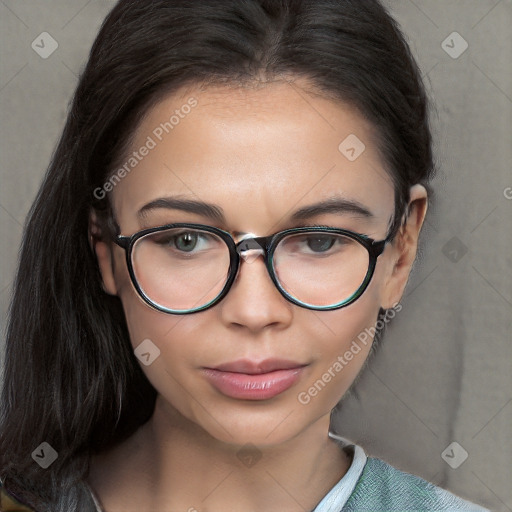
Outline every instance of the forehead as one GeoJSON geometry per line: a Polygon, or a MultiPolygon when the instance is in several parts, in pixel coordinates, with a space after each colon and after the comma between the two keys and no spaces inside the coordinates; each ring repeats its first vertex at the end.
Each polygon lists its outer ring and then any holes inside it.
{"type": "Polygon", "coordinates": [[[350,105],[321,96],[299,81],[291,83],[281,81],[263,84],[256,87],[211,86],[206,88],[190,87],[166,97],[147,112],[137,128],[128,152],[120,160],[128,171],[113,190],[114,208],[119,216],[128,215],[154,199],[170,195],[197,199],[218,204],[222,209],[251,224],[245,230],[258,228],[255,216],[268,223],[292,209],[337,194],[371,206],[376,216],[388,219],[393,210],[393,187],[378,150],[373,126],[350,105]]]}

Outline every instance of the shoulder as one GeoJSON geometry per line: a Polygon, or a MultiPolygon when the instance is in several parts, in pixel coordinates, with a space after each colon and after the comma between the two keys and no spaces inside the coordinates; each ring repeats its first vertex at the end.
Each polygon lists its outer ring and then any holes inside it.
{"type": "Polygon", "coordinates": [[[449,492],[426,481],[421,478],[399,470],[379,459],[369,457],[354,489],[342,512],[360,512],[374,510],[406,510],[411,512],[444,511],[486,512],[486,509],[462,499],[449,492]]]}
{"type": "Polygon", "coordinates": [[[3,486],[0,480],[0,510],[6,512],[35,512],[34,510],[16,500],[16,498],[7,493],[3,486]]]}
{"type": "Polygon", "coordinates": [[[86,481],[82,480],[60,493],[57,502],[47,500],[40,497],[32,492],[28,493],[23,489],[17,487],[15,492],[11,490],[11,485],[8,486],[9,490],[8,492],[0,479],[0,512],[50,512],[56,509],[72,512],[95,512],[102,511],[86,481]],[[27,501],[33,505],[26,505],[27,501]]]}

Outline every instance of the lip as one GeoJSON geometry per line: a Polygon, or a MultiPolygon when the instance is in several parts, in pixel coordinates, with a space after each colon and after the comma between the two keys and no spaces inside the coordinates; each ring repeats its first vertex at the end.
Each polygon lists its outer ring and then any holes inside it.
{"type": "Polygon", "coordinates": [[[282,393],[294,385],[299,379],[306,365],[301,363],[287,360],[271,359],[258,362],[247,360],[241,360],[222,364],[213,368],[203,368],[204,375],[213,387],[226,396],[237,399],[254,400],[264,400],[272,398],[282,393]]]}
{"type": "Polygon", "coordinates": [[[236,373],[241,373],[251,375],[273,372],[279,370],[288,370],[305,366],[305,364],[294,361],[282,359],[268,359],[257,362],[246,359],[242,359],[236,361],[225,363],[212,368],[211,369],[225,372],[236,373]]]}

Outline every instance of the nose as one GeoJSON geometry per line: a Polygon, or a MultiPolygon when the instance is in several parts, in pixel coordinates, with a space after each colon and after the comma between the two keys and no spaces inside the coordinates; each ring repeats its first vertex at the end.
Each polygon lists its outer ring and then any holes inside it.
{"type": "Polygon", "coordinates": [[[249,240],[247,246],[239,246],[239,253],[241,257],[238,272],[234,282],[225,298],[218,304],[223,323],[244,327],[253,332],[259,331],[271,326],[275,328],[283,328],[290,324],[293,314],[293,305],[283,297],[272,281],[267,271],[264,259],[264,250],[253,240],[249,240]]]}

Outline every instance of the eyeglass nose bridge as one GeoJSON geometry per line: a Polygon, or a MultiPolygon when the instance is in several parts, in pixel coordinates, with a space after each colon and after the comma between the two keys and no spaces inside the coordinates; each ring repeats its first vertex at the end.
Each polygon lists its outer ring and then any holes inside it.
{"type": "Polygon", "coordinates": [[[252,234],[247,234],[236,244],[236,248],[239,255],[242,259],[248,263],[251,263],[261,255],[265,259],[267,251],[266,245],[267,241],[267,237],[256,237],[252,234]]]}

